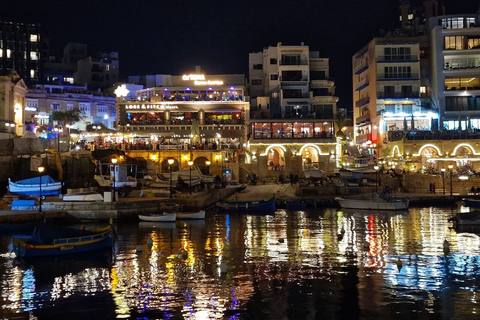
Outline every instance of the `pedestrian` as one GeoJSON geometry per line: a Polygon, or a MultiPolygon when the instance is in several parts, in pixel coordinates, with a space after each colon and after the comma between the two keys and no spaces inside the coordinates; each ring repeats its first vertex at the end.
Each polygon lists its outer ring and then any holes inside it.
{"type": "Polygon", "coordinates": [[[429,192],[432,193],[433,187],[432,183],[430,183],[429,186],[429,192]]]}
{"type": "Polygon", "coordinates": [[[283,174],[280,174],[279,177],[279,183],[283,185],[284,183],[284,179],[283,174]]]}
{"type": "Polygon", "coordinates": [[[470,192],[472,195],[475,195],[475,192],[476,190],[474,186],[472,186],[470,192]]]}
{"type": "Polygon", "coordinates": [[[432,185],[432,191],[434,195],[435,193],[435,187],[436,189],[435,185],[435,181],[432,185]]]}
{"type": "Polygon", "coordinates": [[[294,177],[293,173],[290,173],[289,178],[291,186],[292,185],[294,184],[294,177]]]}
{"type": "Polygon", "coordinates": [[[297,184],[299,182],[299,178],[298,174],[295,174],[294,179],[294,184],[297,184]]]}

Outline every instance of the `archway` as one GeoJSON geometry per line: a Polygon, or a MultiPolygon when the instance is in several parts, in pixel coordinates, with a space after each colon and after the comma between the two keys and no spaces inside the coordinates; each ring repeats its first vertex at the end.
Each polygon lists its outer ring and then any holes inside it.
{"type": "Polygon", "coordinates": [[[162,173],[167,173],[171,171],[179,171],[179,165],[178,160],[172,157],[170,157],[164,159],[161,164],[161,169],[162,173]],[[168,164],[168,160],[173,158],[174,162],[171,167],[172,168],[168,168],[171,166],[168,164]]]}
{"type": "Polygon", "coordinates": [[[422,149],[420,154],[422,163],[422,167],[426,172],[427,173],[434,173],[438,171],[437,165],[437,161],[434,160],[439,157],[439,154],[437,148],[432,146],[427,146],[422,149]]]}
{"type": "Polygon", "coordinates": [[[210,168],[211,164],[209,165],[207,165],[208,158],[201,156],[203,157],[198,157],[198,158],[194,160],[194,165],[198,167],[201,172],[205,175],[209,175],[210,173],[210,168]]]}
{"type": "Polygon", "coordinates": [[[285,170],[285,154],[283,149],[279,147],[271,147],[267,152],[267,170],[271,170],[276,171],[281,170],[285,170]]]}
{"type": "Polygon", "coordinates": [[[320,169],[320,161],[319,154],[317,149],[311,146],[309,146],[302,149],[302,162],[303,170],[310,169],[308,168],[313,168],[320,169]]]}

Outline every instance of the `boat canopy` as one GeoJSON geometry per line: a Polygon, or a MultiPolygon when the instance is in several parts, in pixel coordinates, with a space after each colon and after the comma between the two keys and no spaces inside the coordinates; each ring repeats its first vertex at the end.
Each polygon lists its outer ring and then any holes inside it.
{"type": "Polygon", "coordinates": [[[30,178],[17,181],[14,183],[21,185],[40,185],[41,182],[42,184],[43,185],[56,183],[59,181],[57,181],[50,176],[48,175],[42,175],[44,176],[30,178]]]}

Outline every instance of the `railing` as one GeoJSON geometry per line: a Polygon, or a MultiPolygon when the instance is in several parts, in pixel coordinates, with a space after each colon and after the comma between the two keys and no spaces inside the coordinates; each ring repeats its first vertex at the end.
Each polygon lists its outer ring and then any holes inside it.
{"type": "Polygon", "coordinates": [[[391,92],[393,93],[387,92],[377,92],[377,98],[383,99],[386,98],[420,98],[420,96],[419,92],[391,92]]]}
{"type": "Polygon", "coordinates": [[[382,73],[377,75],[377,79],[380,80],[401,80],[399,79],[414,80],[419,79],[419,75],[418,73],[406,72],[401,72],[397,73],[382,73]]]}
{"type": "Polygon", "coordinates": [[[369,103],[370,100],[369,97],[365,97],[360,99],[355,102],[355,107],[360,107],[364,105],[369,103]]]}
{"type": "Polygon", "coordinates": [[[355,89],[357,91],[358,91],[368,86],[369,84],[368,79],[364,79],[362,80],[361,80],[356,84],[355,89]]]}
{"type": "Polygon", "coordinates": [[[368,113],[366,114],[365,114],[356,118],[355,120],[356,124],[364,123],[365,122],[369,122],[370,120],[370,114],[368,113]]]}
{"type": "Polygon", "coordinates": [[[306,59],[300,59],[298,60],[292,60],[287,61],[283,60],[279,61],[279,65],[283,66],[290,65],[308,65],[308,60],[306,59]]]}
{"type": "Polygon", "coordinates": [[[377,62],[382,62],[401,61],[419,61],[419,55],[415,55],[409,54],[411,55],[398,55],[378,56],[377,58],[377,62]]]}

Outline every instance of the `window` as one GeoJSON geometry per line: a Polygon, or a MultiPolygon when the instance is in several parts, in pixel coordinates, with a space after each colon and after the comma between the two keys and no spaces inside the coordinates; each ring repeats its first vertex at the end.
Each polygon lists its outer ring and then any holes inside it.
{"type": "Polygon", "coordinates": [[[59,111],[60,109],[60,105],[57,103],[52,103],[50,106],[51,111],[59,111]]]}
{"type": "Polygon", "coordinates": [[[278,74],[271,74],[270,76],[270,80],[274,80],[274,81],[278,80],[278,74]]]}
{"type": "Polygon", "coordinates": [[[74,110],[74,105],[69,103],[66,105],[68,111],[74,110]]]}
{"type": "Polygon", "coordinates": [[[30,59],[33,60],[38,60],[38,52],[32,52],[34,51],[30,52],[30,59]]]}
{"type": "Polygon", "coordinates": [[[88,103],[79,103],[79,110],[81,114],[90,114],[90,104],[88,103]]]}
{"type": "Polygon", "coordinates": [[[384,52],[385,60],[391,61],[404,60],[408,60],[412,59],[411,54],[411,48],[409,47],[386,47],[385,49],[384,47],[384,52]]]}
{"type": "Polygon", "coordinates": [[[38,40],[38,36],[35,34],[31,34],[30,37],[30,42],[37,42],[38,40]]]}
{"type": "Polygon", "coordinates": [[[271,66],[272,65],[276,65],[277,63],[277,59],[271,58],[270,61],[271,66]]]}
{"type": "Polygon", "coordinates": [[[460,50],[465,49],[464,43],[465,39],[465,37],[463,36],[448,36],[444,38],[445,43],[444,44],[444,49],[447,50],[460,50]]]}
{"type": "Polygon", "coordinates": [[[261,70],[263,69],[263,65],[261,64],[254,64],[253,67],[254,70],[261,70]]]}
{"type": "Polygon", "coordinates": [[[108,107],[106,106],[97,106],[97,113],[100,114],[104,114],[108,113],[108,107]]]}
{"type": "Polygon", "coordinates": [[[420,89],[420,93],[425,94],[426,92],[426,87],[425,86],[421,86],[420,89]]]}
{"type": "Polygon", "coordinates": [[[384,67],[385,77],[387,79],[410,78],[412,77],[411,71],[411,67],[409,66],[393,66],[391,67],[384,67]]]}
{"type": "Polygon", "coordinates": [[[262,80],[260,79],[252,79],[252,85],[262,85],[262,80]]]}
{"type": "Polygon", "coordinates": [[[282,61],[283,65],[300,65],[301,63],[300,55],[282,55],[282,61]]]}

